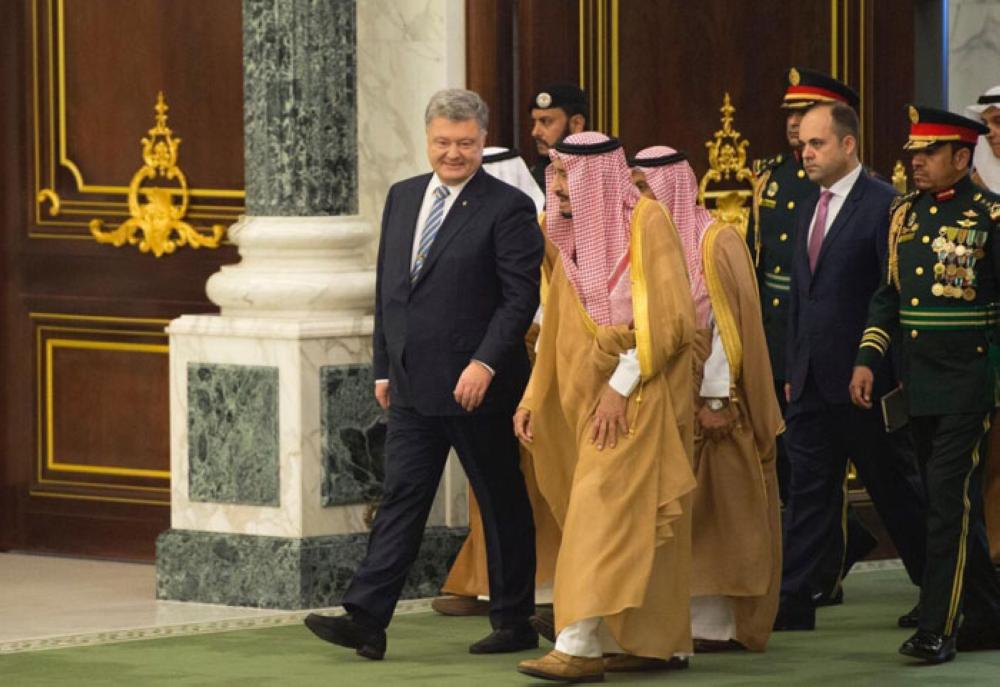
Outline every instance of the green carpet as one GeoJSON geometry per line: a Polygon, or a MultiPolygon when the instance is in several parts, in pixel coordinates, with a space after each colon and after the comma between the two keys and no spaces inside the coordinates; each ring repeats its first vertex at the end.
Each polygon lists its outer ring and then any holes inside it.
{"type": "MultiPolygon", "coordinates": [[[[496,657],[473,657],[467,653],[467,643],[487,633],[485,618],[445,618],[430,614],[398,616],[389,631],[389,652],[383,662],[370,662],[315,639],[304,627],[285,627],[14,654],[0,657],[0,684],[15,687],[38,685],[297,685],[374,686],[409,685],[490,687],[496,685],[548,685],[515,673],[516,661],[541,654],[543,650],[496,657]]],[[[846,603],[840,607],[820,609],[816,632],[775,633],[765,654],[697,655],[688,671],[641,676],[608,675],[607,682],[618,685],[646,685],[662,681],[678,685],[880,685],[1000,684],[1000,652],[966,653],[950,664],[933,667],[914,665],[895,651],[908,632],[894,627],[896,616],[910,609],[916,594],[900,570],[854,573],[846,582],[846,603]]]]}

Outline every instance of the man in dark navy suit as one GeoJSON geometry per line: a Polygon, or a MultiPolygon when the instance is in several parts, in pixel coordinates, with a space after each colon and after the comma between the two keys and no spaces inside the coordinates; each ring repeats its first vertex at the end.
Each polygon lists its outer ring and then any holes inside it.
{"type": "MultiPolygon", "coordinates": [[[[786,360],[787,430],[785,437],[792,475],[784,553],[781,603],[775,630],[803,630],[815,627],[815,611],[808,582],[826,545],[826,537],[841,516],[840,501],[847,460],[852,460],[915,585],[920,583],[924,559],[923,507],[912,466],[883,428],[878,409],[864,410],[851,405],[849,390],[855,355],[867,319],[867,305],[881,280],[887,250],[888,210],[896,191],[868,175],[857,160],[858,120],[855,111],[844,103],[820,103],[809,109],[800,126],[805,171],[819,187],[804,203],[798,219],[796,252],[792,265],[790,317],[786,360]]],[[[883,394],[892,388],[894,376],[889,369],[877,378],[887,381],[883,394]]]]}
{"type": "Polygon", "coordinates": [[[544,248],[531,199],[480,169],[488,116],[486,105],[475,92],[452,88],[434,94],[426,110],[428,157],[434,172],[402,181],[390,188],[384,209],[377,268],[373,348],[376,399],[388,412],[384,493],[371,530],[368,551],[342,600],[348,615],[336,618],[312,614],[305,622],[323,640],[356,649],[360,656],[378,660],[385,654],[385,633],[408,572],[417,555],[426,521],[450,447],[456,450],[479,502],[486,537],[492,633],[469,648],[472,653],[498,653],[538,647],[537,635],[527,622],[534,610],[535,549],[533,523],[511,419],[531,371],[523,339],[538,306],[540,269],[544,248]]]}

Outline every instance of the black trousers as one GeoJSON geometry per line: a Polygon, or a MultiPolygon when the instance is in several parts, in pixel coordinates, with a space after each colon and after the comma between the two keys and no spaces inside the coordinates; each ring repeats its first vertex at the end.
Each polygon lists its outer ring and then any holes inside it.
{"type": "Polygon", "coordinates": [[[926,540],[924,522],[925,508],[916,473],[908,458],[885,432],[877,409],[865,411],[849,403],[832,404],[823,399],[810,373],[800,398],[790,404],[787,412],[785,440],[792,471],[785,536],[781,593],[783,602],[808,604],[812,583],[816,578],[818,565],[827,550],[832,532],[842,531],[844,480],[849,459],[853,461],[878,513],[903,561],[911,580],[918,586],[923,578],[926,540]]]}
{"type": "Polygon", "coordinates": [[[532,512],[519,462],[519,451],[509,415],[425,416],[410,407],[390,405],[386,443],[384,493],[373,523],[366,554],[342,600],[345,608],[363,622],[387,627],[408,573],[417,556],[426,523],[450,447],[454,446],[478,501],[483,520],[488,562],[491,624],[497,628],[524,623],[534,610],[535,545],[532,512]]]}
{"type": "MultiPolygon", "coordinates": [[[[813,597],[818,599],[834,597],[838,593],[842,579],[853,563],[862,558],[877,544],[877,540],[862,522],[847,500],[846,488],[840,492],[840,501],[836,508],[843,516],[832,523],[832,529],[828,536],[826,550],[817,562],[809,586],[813,597]]],[[[779,496],[783,505],[788,505],[791,480],[791,468],[782,434],[776,438],[776,465],[779,484],[779,496]]],[[[784,380],[774,379],[775,389],[782,416],[786,418],[788,405],[784,391],[784,380]]],[[[784,517],[783,524],[788,520],[784,517]]]]}
{"type": "Polygon", "coordinates": [[[982,479],[984,462],[987,457],[987,439],[992,413],[982,413],[911,417],[910,424],[927,499],[927,562],[921,593],[920,629],[951,635],[956,630],[964,607],[967,622],[978,627],[995,627],[1000,620],[1000,582],[990,560],[983,515],[982,479]]]}

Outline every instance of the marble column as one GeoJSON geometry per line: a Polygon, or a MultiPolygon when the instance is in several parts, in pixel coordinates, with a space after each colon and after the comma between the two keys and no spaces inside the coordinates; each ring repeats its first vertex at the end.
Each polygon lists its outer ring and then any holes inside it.
{"type": "MultiPolygon", "coordinates": [[[[172,526],[157,542],[157,597],[167,599],[279,608],[335,606],[366,547],[368,526],[381,489],[385,419],[372,397],[371,338],[374,293],[373,246],[381,201],[390,182],[424,170],[422,108],[431,91],[464,84],[463,0],[363,0],[243,0],[246,215],[230,229],[229,237],[238,247],[242,262],[221,268],[205,286],[221,315],[185,315],[170,323],[172,526]]],[[[447,469],[418,560],[403,595],[435,595],[465,529],[465,494],[460,468],[447,469]]]]}

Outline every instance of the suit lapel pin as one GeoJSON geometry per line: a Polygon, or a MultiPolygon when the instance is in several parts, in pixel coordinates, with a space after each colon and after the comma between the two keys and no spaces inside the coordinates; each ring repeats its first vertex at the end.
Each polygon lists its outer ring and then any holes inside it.
{"type": "Polygon", "coordinates": [[[462,203],[462,207],[467,207],[468,203],[468,201],[467,200],[463,200],[462,203]]]}

